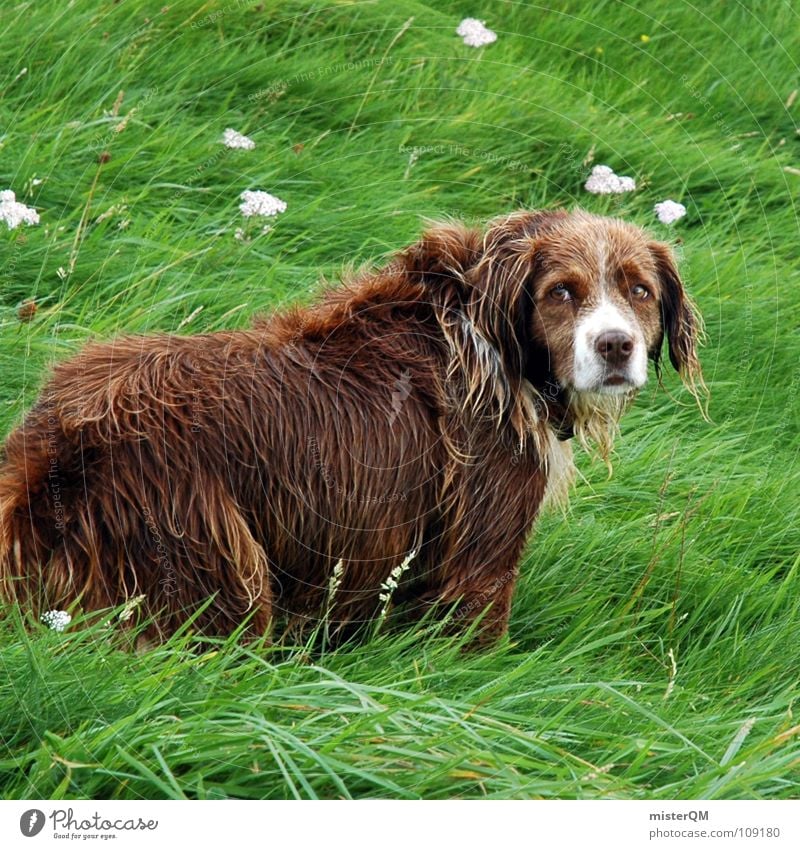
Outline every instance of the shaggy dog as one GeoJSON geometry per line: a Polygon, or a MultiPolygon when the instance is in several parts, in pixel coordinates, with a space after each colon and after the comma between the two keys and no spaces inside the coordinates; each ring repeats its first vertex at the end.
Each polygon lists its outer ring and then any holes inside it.
{"type": "Polygon", "coordinates": [[[365,272],[326,293],[317,304],[255,322],[250,329],[187,337],[173,335],[129,336],[91,345],[55,369],[38,402],[7,442],[0,474],[0,580],[3,593],[34,612],[61,607],[104,608],[141,596],[153,636],[169,635],[210,598],[195,625],[205,633],[226,634],[247,620],[250,633],[262,633],[276,622],[296,626],[325,616],[342,637],[393,607],[415,617],[434,607],[464,626],[480,617],[477,639],[491,639],[505,632],[522,549],[545,497],[570,477],[572,436],[594,443],[607,456],[622,411],[647,378],[648,358],[657,365],[665,336],[671,362],[695,394],[703,385],[695,350],[697,320],[667,248],[628,223],[585,213],[524,211],[493,221],[484,232],[454,223],[434,226],[380,270],[365,272]]]}

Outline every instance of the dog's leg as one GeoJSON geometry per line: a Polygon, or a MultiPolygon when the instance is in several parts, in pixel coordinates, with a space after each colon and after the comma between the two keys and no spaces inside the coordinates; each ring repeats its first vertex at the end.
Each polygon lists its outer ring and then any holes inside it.
{"type": "Polygon", "coordinates": [[[503,636],[507,631],[512,599],[525,542],[529,535],[544,494],[546,479],[535,459],[505,467],[510,480],[505,487],[496,487],[492,477],[484,478],[474,475],[457,488],[457,497],[449,504],[445,532],[434,541],[439,551],[432,551],[423,599],[451,612],[453,625],[463,631],[478,620],[474,643],[481,645],[503,636]]]}
{"type": "Polygon", "coordinates": [[[480,582],[470,580],[468,586],[460,588],[458,584],[450,584],[444,588],[439,600],[450,609],[455,604],[452,614],[454,625],[460,630],[465,630],[477,620],[479,620],[472,644],[478,647],[495,641],[507,632],[513,594],[518,574],[517,563],[517,553],[504,564],[498,564],[489,572],[483,575],[480,582]]]}
{"type": "Polygon", "coordinates": [[[169,631],[174,630],[182,617],[214,595],[213,600],[198,619],[197,626],[201,631],[212,634],[232,633],[249,615],[247,634],[257,637],[269,631],[272,614],[272,597],[270,567],[265,550],[253,536],[243,512],[220,481],[209,475],[199,474],[191,486],[173,492],[171,505],[163,504],[148,515],[148,532],[151,551],[157,558],[158,587],[153,605],[165,604],[169,631]]]}
{"type": "Polygon", "coordinates": [[[507,632],[514,590],[518,576],[518,564],[524,540],[520,539],[515,544],[507,543],[500,555],[496,551],[489,559],[483,547],[457,551],[453,556],[437,561],[424,586],[416,596],[407,598],[404,605],[404,615],[407,621],[417,621],[433,608],[437,613],[448,617],[447,631],[462,633],[475,625],[475,630],[468,647],[479,647],[490,644],[500,638],[507,632]]]}

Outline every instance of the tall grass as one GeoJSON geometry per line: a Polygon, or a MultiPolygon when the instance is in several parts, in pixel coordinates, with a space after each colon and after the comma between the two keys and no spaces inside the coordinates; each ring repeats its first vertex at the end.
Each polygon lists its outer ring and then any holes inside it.
{"type": "Polygon", "coordinates": [[[196,639],[190,627],[158,649],[133,652],[117,622],[78,620],[63,634],[26,626],[13,608],[0,621],[0,793],[7,797],[538,797],[757,798],[797,796],[799,787],[800,559],[797,320],[800,286],[795,198],[800,187],[797,8],[792,2],[697,4],[660,0],[641,5],[581,0],[558,4],[371,2],[171,3],[65,4],[44,0],[4,7],[0,41],[0,183],[41,212],[41,226],[0,234],[0,431],[6,434],[32,402],[49,365],[91,338],[123,331],[204,331],[245,325],[253,313],[308,299],[346,264],[373,261],[413,240],[425,216],[484,218],[522,206],[578,205],[634,220],[677,244],[686,280],[706,319],[708,341],[702,357],[712,397],[708,424],[673,377],[647,389],[624,421],[611,476],[585,459],[568,516],[543,516],[526,555],[508,639],[491,651],[470,655],[432,626],[385,634],[323,654],[298,647],[196,639]],[[270,231],[239,242],[238,194],[249,188],[267,189],[289,203],[270,231]],[[637,192],[613,198],[589,196],[582,188],[592,161],[637,178],[637,192]],[[467,14],[485,18],[499,40],[480,51],[464,46],[453,31],[467,14]],[[689,214],[672,229],[657,224],[651,206],[666,197],[685,203],[689,214]],[[258,143],[252,152],[226,150],[218,143],[226,126],[245,132],[258,143]],[[39,306],[32,321],[19,321],[18,307],[29,298],[39,306]]]}

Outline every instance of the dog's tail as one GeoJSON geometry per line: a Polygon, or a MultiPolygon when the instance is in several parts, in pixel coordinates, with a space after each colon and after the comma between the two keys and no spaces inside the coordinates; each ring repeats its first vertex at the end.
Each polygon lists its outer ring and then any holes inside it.
{"type": "Polygon", "coordinates": [[[55,418],[48,424],[47,414],[36,408],[29,415],[25,423],[9,436],[0,465],[0,593],[6,600],[18,602],[25,610],[37,615],[41,610],[59,607],[68,594],[69,569],[51,569],[54,552],[63,540],[66,494],[62,488],[63,471],[70,461],[69,448],[61,433],[56,434],[55,418]]]}

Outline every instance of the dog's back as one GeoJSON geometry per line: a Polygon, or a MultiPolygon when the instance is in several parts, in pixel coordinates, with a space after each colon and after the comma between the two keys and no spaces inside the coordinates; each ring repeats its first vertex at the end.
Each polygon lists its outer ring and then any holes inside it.
{"type": "MultiPolygon", "coordinates": [[[[407,552],[420,551],[416,588],[424,596],[428,579],[423,563],[436,564],[436,589],[448,570],[448,549],[463,547],[470,519],[468,511],[442,536],[442,517],[449,507],[458,513],[459,483],[444,475],[452,450],[475,451],[476,444],[444,445],[434,395],[424,390],[434,365],[417,338],[404,366],[402,328],[394,307],[391,321],[395,335],[362,335],[357,324],[322,341],[311,324],[289,338],[279,319],[251,330],[194,337],[159,336],[129,337],[91,346],[58,367],[22,426],[9,436],[0,473],[0,570],[7,593],[33,612],[80,602],[85,609],[105,608],[145,594],[143,611],[155,617],[155,631],[169,634],[212,595],[214,600],[198,619],[198,627],[212,633],[229,633],[251,612],[253,632],[264,631],[273,617],[290,620],[314,617],[324,605],[332,568],[341,559],[349,565],[339,587],[335,618],[352,626],[376,616],[381,585],[407,552]]],[[[468,486],[486,490],[485,507],[492,510],[486,468],[494,452],[498,466],[508,464],[489,423],[483,429],[489,437],[468,486]]],[[[516,464],[507,470],[518,478],[516,521],[535,507],[539,498],[523,498],[530,472],[516,464]]],[[[460,581],[452,580],[452,601],[459,597],[460,581]]],[[[451,560],[449,568],[456,573],[462,564],[451,560]]]]}

